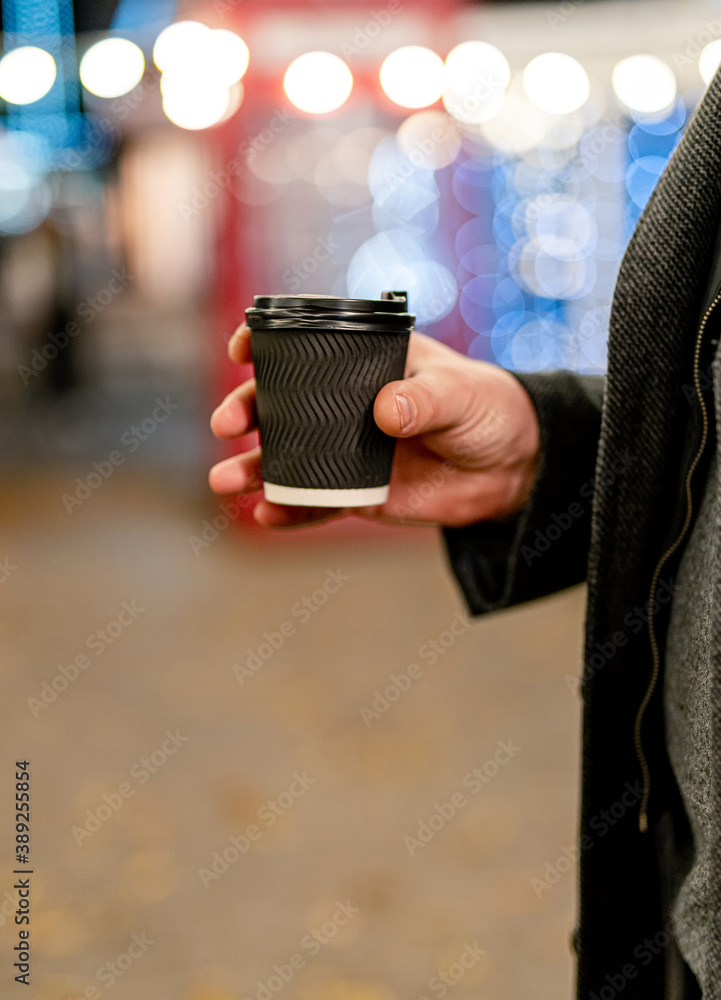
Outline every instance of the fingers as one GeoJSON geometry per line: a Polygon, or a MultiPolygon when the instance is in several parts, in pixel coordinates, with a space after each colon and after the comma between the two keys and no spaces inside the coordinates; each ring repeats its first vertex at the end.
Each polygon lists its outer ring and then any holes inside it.
{"type": "Polygon", "coordinates": [[[217,463],[209,472],[209,483],[212,490],[220,494],[226,494],[249,493],[262,488],[261,463],[261,447],[257,447],[217,463]]]}
{"type": "Polygon", "coordinates": [[[404,378],[383,387],[377,395],[374,408],[374,418],[381,430],[393,437],[405,437],[453,426],[467,413],[468,403],[467,393],[460,391],[464,382],[457,352],[429,336],[413,330],[410,336],[404,378]]]}
{"type": "Polygon", "coordinates": [[[471,389],[460,368],[450,365],[441,364],[422,368],[409,377],[386,385],[380,391],[376,397],[373,414],[376,422],[381,430],[392,437],[409,437],[433,431],[439,431],[461,425],[468,415],[470,406],[473,402],[471,389]]]}
{"type": "Polygon", "coordinates": [[[255,379],[249,379],[231,392],[216,409],[212,415],[210,423],[213,433],[219,438],[235,438],[256,428],[257,424],[256,397],[256,386],[255,379]]]}
{"type": "MultiPolygon", "coordinates": [[[[218,463],[210,470],[209,483],[214,492],[221,494],[248,494],[262,489],[263,483],[261,472],[261,448],[257,447],[218,463]]],[[[264,527],[282,529],[322,523],[349,513],[345,508],[292,507],[271,503],[261,498],[255,506],[253,514],[255,520],[264,527]]]]}
{"type": "Polygon", "coordinates": [[[251,363],[251,340],[250,329],[244,321],[234,332],[228,342],[227,349],[227,353],[230,360],[237,364],[242,364],[251,363]]]}
{"type": "Polygon", "coordinates": [[[253,516],[257,523],[265,527],[277,529],[295,528],[300,526],[324,523],[347,514],[348,510],[344,508],[302,507],[294,507],[275,504],[261,499],[254,508],[253,516]]]}

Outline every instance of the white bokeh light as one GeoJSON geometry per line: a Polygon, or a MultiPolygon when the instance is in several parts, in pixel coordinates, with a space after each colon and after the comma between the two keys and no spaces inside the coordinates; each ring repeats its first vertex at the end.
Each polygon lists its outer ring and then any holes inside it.
{"type": "Polygon", "coordinates": [[[184,67],[192,63],[197,56],[198,51],[203,49],[207,45],[210,29],[205,25],[195,21],[187,20],[172,23],[160,33],[153,48],[153,58],[156,65],[161,71],[165,72],[184,67]]]}
{"type": "Polygon", "coordinates": [[[180,21],[169,26],[158,36],[153,51],[154,61],[164,74],[180,74],[197,78],[202,83],[212,81],[228,88],[241,80],[247,70],[249,62],[249,51],[245,42],[233,32],[223,29],[211,29],[197,21],[180,21]]]}
{"type": "Polygon", "coordinates": [[[46,216],[50,208],[51,198],[49,187],[42,177],[27,168],[7,155],[10,151],[3,147],[0,157],[0,234],[15,235],[28,232],[36,228],[46,216]]]}
{"type": "Polygon", "coordinates": [[[479,41],[468,41],[457,46],[450,52],[445,61],[446,83],[443,98],[444,105],[450,114],[459,121],[470,124],[476,124],[489,120],[502,108],[504,94],[511,78],[510,67],[503,53],[493,45],[479,41]]]}
{"type": "Polygon", "coordinates": [[[174,74],[163,74],[161,81],[161,89],[163,100],[163,110],[170,121],[182,128],[189,130],[198,130],[210,127],[224,119],[231,103],[231,93],[229,89],[213,81],[203,84],[193,79],[188,81],[174,74]]]}
{"type": "Polygon", "coordinates": [[[380,231],[365,241],[355,252],[349,264],[346,278],[348,295],[361,298],[378,298],[382,290],[389,287],[405,289],[408,293],[409,304],[419,324],[438,322],[452,311],[458,297],[458,287],[455,279],[448,269],[441,264],[426,257],[422,245],[413,237],[401,229],[380,231]]]}
{"type": "Polygon", "coordinates": [[[588,99],[590,92],[589,78],[583,66],[571,56],[556,52],[548,52],[536,57],[529,62],[523,73],[523,81],[524,89],[529,99],[542,110],[554,114],[568,114],[580,108],[588,99]]]}
{"type": "Polygon", "coordinates": [[[130,92],[140,81],[144,72],[145,62],[142,50],[134,43],[127,39],[115,37],[102,40],[91,46],[82,58],[79,69],[80,80],[86,89],[97,96],[105,98],[114,98],[130,92]]]}
{"type": "Polygon", "coordinates": [[[529,151],[537,148],[542,141],[547,131],[548,125],[547,117],[523,95],[508,93],[502,107],[497,115],[481,126],[483,136],[494,147],[512,155],[520,156],[529,151]]]}
{"type": "Polygon", "coordinates": [[[621,60],[614,68],[612,75],[612,85],[617,97],[632,110],[643,113],[657,113],[669,107],[675,99],[677,91],[677,82],[673,71],[667,63],[653,55],[640,54],[621,60]]]}
{"type": "Polygon", "coordinates": [[[394,103],[406,108],[423,108],[433,104],[440,99],[444,89],[445,73],[443,61],[436,53],[427,48],[419,46],[405,46],[391,53],[382,64],[379,75],[382,88],[386,94],[394,103]]]}
{"type": "Polygon", "coordinates": [[[708,85],[711,81],[721,63],[721,39],[717,39],[705,46],[699,58],[699,72],[705,84],[708,85]]]}
{"type": "Polygon", "coordinates": [[[353,85],[353,77],[346,63],[339,57],[331,53],[322,51],[304,53],[292,62],[285,73],[283,84],[286,95],[293,105],[304,112],[312,114],[323,114],[331,112],[342,106],[350,95],[353,85]]]}
{"type": "Polygon", "coordinates": [[[0,96],[8,103],[22,105],[33,103],[39,100],[47,94],[55,82],[57,71],[55,61],[50,53],[43,49],[33,46],[23,46],[6,53],[0,61],[0,96]]]}
{"type": "Polygon", "coordinates": [[[249,50],[243,39],[233,32],[225,29],[216,29],[211,32],[209,49],[216,79],[229,87],[241,80],[249,66],[249,50]]]}
{"type": "Polygon", "coordinates": [[[153,51],[154,62],[162,71],[160,86],[165,114],[177,126],[191,130],[208,128],[232,116],[242,102],[243,90],[239,82],[246,72],[249,62],[248,47],[238,35],[225,29],[212,29],[199,22],[187,20],[173,23],[158,36],[153,51]]]}
{"type": "Polygon", "coordinates": [[[427,170],[438,170],[449,165],[461,151],[462,141],[460,127],[457,122],[442,111],[429,110],[417,112],[408,117],[399,127],[396,134],[397,146],[413,165],[427,170]]]}

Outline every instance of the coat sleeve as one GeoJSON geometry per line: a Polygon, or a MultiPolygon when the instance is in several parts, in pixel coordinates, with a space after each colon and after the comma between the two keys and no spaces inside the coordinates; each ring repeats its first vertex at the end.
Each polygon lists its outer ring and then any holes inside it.
{"type": "Polygon", "coordinates": [[[541,597],[584,581],[587,566],[596,455],[598,447],[605,378],[601,376],[582,376],[563,371],[515,375],[531,397],[539,420],[541,444],[540,470],[528,503],[516,518],[503,522],[480,522],[466,527],[442,529],[447,556],[471,614],[478,615],[541,597]]]}

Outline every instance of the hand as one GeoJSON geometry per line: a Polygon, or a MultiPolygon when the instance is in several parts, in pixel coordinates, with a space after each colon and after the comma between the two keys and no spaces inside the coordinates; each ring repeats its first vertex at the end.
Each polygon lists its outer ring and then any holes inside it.
{"type": "MultiPolygon", "coordinates": [[[[468,358],[421,333],[412,332],[404,379],[384,385],[376,397],[373,414],[380,429],[397,439],[389,498],[383,505],[359,508],[309,508],[278,505],[261,499],[254,509],[254,518],[263,526],[280,528],[315,523],[351,514],[391,523],[424,523],[451,526],[469,525],[481,520],[504,520],[521,510],[533,488],[539,459],[540,439],[537,417],[529,396],[515,377],[494,365],[468,358]]],[[[237,438],[257,428],[254,379],[250,379],[231,392],[212,415],[211,428],[218,438],[237,438]]],[[[261,448],[257,447],[216,464],[209,475],[210,486],[216,493],[251,493],[263,489],[260,470],[261,448]]],[[[230,359],[239,364],[251,363],[250,329],[243,323],[227,345],[230,359]]]]}

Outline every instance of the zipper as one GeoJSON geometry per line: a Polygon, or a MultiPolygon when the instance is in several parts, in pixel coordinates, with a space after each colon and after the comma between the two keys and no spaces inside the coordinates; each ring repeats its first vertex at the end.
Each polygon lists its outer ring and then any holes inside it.
{"type": "Polygon", "coordinates": [[[688,471],[685,482],[686,512],[684,521],[677,537],[661,557],[656,566],[651,582],[649,596],[648,631],[653,661],[651,677],[647,689],[636,716],[634,728],[634,744],[643,779],[643,793],[639,815],[639,831],[644,834],[648,828],[648,806],[650,794],[650,772],[648,762],[644,752],[641,732],[644,714],[657,686],[660,670],[660,654],[656,636],[653,609],[658,581],[663,568],[666,563],[678,549],[687,534],[693,514],[693,499],[691,487],[692,477],[705,450],[708,440],[709,422],[707,408],[702,393],[699,376],[699,364],[704,334],[711,314],[721,299],[720,291],[710,304],[703,317],[699,328],[695,347],[693,373],[695,388],[701,412],[702,422],[702,433],[699,445],[688,471]]]}

